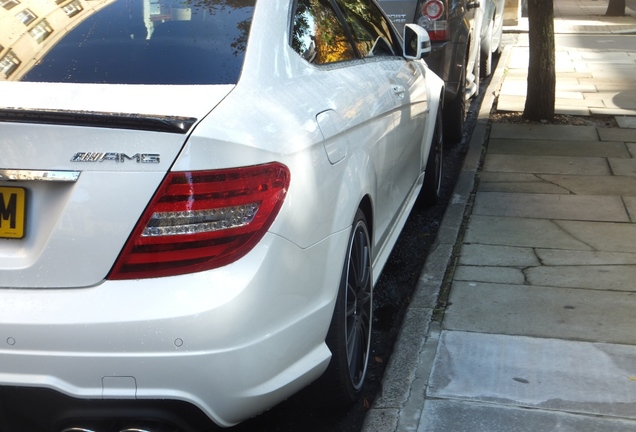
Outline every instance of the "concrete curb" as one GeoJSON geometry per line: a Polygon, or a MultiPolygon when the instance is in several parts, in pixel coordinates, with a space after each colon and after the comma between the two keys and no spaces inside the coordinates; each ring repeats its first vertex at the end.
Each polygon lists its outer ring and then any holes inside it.
{"type": "Polygon", "coordinates": [[[509,59],[512,45],[506,45],[483,97],[477,119],[451,199],[448,205],[434,243],[428,256],[416,287],[413,299],[406,313],[392,354],[383,376],[381,393],[365,417],[361,432],[413,431],[417,429],[422,414],[426,388],[436,352],[441,326],[439,322],[432,320],[439,295],[447,278],[447,271],[452,272],[454,252],[475,188],[476,176],[480,167],[489,131],[489,116],[498,95],[509,59]]]}

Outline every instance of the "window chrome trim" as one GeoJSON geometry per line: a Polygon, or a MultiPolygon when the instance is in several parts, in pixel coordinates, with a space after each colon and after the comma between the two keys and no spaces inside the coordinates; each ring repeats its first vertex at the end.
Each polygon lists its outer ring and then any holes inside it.
{"type": "Polygon", "coordinates": [[[7,169],[0,169],[0,181],[39,181],[62,182],[75,182],[79,179],[80,171],[42,170],[29,170],[7,169]]]}

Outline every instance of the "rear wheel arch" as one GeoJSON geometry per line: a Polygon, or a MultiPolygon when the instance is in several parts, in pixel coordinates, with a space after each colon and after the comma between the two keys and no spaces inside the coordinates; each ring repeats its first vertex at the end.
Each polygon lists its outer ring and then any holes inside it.
{"type": "Polygon", "coordinates": [[[373,219],[372,201],[370,195],[365,195],[362,199],[358,207],[363,213],[366,219],[368,227],[369,235],[373,245],[373,235],[374,233],[373,226],[374,228],[373,219]]]}

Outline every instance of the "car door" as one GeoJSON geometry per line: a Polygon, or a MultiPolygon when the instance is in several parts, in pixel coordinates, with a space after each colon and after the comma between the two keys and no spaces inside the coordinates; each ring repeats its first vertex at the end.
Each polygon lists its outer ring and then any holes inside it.
{"type": "Polygon", "coordinates": [[[387,152],[385,183],[379,185],[377,214],[380,225],[378,242],[382,242],[397,218],[422,169],[422,141],[427,111],[427,96],[424,92],[415,90],[425,88],[422,84],[424,70],[419,63],[405,60],[402,55],[402,47],[394,28],[378,6],[373,0],[336,0],[344,15],[357,48],[377,82],[376,88],[390,106],[385,108],[390,114],[392,123],[389,138],[390,146],[387,152]]]}
{"type": "MultiPolygon", "coordinates": [[[[353,43],[350,27],[345,24],[342,11],[333,0],[298,0],[295,9],[291,40],[291,47],[313,67],[299,75],[305,84],[311,79],[311,88],[318,90],[303,95],[298,102],[308,104],[323,137],[327,157],[332,164],[351,164],[353,171],[351,176],[356,178],[372,195],[375,209],[374,215],[375,239],[382,237],[380,233],[387,229],[392,212],[390,188],[395,156],[393,132],[395,125],[396,105],[393,87],[375,64],[366,60],[360,53],[360,47],[353,43]]],[[[370,51],[373,40],[367,45],[370,51]]]]}

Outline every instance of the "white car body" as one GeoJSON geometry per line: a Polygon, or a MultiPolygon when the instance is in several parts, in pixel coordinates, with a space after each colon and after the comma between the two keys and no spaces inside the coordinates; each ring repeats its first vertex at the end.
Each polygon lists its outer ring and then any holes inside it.
{"type": "Polygon", "coordinates": [[[324,342],[334,308],[353,217],[362,202],[368,202],[372,220],[373,282],[377,280],[421,188],[444,83],[419,60],[407,60],[398,56],[375,61],[358,60],[338,67],[316,67],[303,59],[289,45],[293,2],[285,0],[257,0],[241,77],[236,85],[152,85],[0,82],[0,110],[128,114],[197,119],[186,134],[119,128],[3,120],[0,125],[0,187],[19,187],[27,189],[26,235],[21,239],[0,239],[0,386],[47,388],[78,399],[172,399],[192,403],[218,424],[227,427],[269,408],[318,378],[328,366],[332,354],[324,342]],[[281,209],[265,235],[244,257],[218,268],[173,276],[123,280],[106,279],[125,244],[167,172],[207,170],[256,165],[276,161],[290,169],[289,187],[281,209]],[[114,153],[126,155],[123,162],[71,162],[78,153],[114,153]],[[53,181],[51,175],[76,172],[77,181],[53,181]],[[158,163],[138,163],[134,155],[160,155],[158,163]]]}

